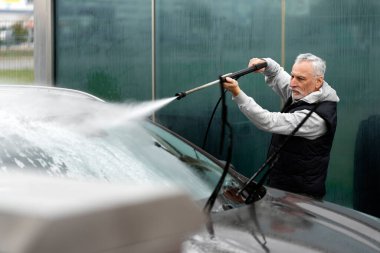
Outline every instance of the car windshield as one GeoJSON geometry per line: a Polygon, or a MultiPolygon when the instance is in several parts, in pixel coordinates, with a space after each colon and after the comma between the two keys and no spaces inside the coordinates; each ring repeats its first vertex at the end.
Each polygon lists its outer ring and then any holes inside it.
{"type": "MultiPolygon", "coordinates": [[[[196,149],[162,128],[146,120],[138,119],[130,119],[114,124],[121,116],[119,108],[112,104],[83,100],[78,104],[76,99],[61,98],[55,95],[48,98],[40,98],[31,104],[29,100],[17,100],[19,104],[11,101],[9,97],[1,102],[0,115],[1,119],[0,126],[2,130],[0,134],[0,170],[7,171],[19,170],[46,173],[53,176],[66,177],[75,179],[96,180],[127,184],[159,184],[179,186],[190,193],[196,199],[208,198],[221,175],[221,168],[196,149]],[[47,105],[53,102],[55,109],[51,110],[47,105]]],[[[237,184],[232,177],[228,176],[225,184],[237,184]]]]}

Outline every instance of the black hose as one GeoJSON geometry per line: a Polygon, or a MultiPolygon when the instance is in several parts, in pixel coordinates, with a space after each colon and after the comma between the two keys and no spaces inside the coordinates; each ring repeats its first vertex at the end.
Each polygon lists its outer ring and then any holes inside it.
{"type": "Polygon", "coordinates": [[[222,78],[220,78],[221,99],[222,105],[222,125],[223,127],[221,133],[223,135],[220,146],[221,150],[224,144],[224,136],[226,127],[229,131],[228,138],[229,139],[229,143],[227,151],[227,157],[225,165],[223,171],[222,175],[219,180],[214,190],[207,201],[204,207],[204,210],[206,214],[210,213],[215,202],[219,192],[223,184],[231,163],[232,158],[233,138],[233,131],[231,126],[228,121],[227,116],[228,118],[227,111],[227,106],[225,100],[225,93],[223,86],[222,78]]]}
{"type": "MultiPolygon", "coordinates": [[[[211,125],[212,122],[216,111],[222,99],[222,95],[218,100],[214,108],[210,118],[208,124],[203,141],[202,148],[203,149],[205,149],[206,144],[209,132],[211,125]]],[[[223,92],[225,93],[228,91],[226,90],[223,92]]]]}

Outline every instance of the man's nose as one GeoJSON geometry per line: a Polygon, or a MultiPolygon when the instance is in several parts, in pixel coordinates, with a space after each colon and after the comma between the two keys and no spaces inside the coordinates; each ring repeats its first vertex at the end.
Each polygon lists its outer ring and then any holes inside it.
{"type": "Polygon", "coordinates": [[[291,78],[290,83],[290,87],[294,87],[298,85],[297,84],[295,80],[295,78],[291,78]]]}

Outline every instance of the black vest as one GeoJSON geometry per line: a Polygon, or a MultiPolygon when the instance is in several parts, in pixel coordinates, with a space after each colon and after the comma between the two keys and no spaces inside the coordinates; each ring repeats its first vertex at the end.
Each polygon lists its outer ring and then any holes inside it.
{"type": "MultiPolygon", "coordinates": [[[[321,103],[316,107],[315,112],[326,122],[327,128],[327,132],[322,136],[316,139],[311,140],[301,137],[293,136],[283,148],[280,152],[278,158],[271,171],[269,177],[269,186],[296,193],[299,193],[312,196],[316,198],[321,198],[326,194],[325,183],[330,156],[330,152],[332,145],[337,123],[337,102],[326,101],[321,103]]],[[[282,112],[289,113],[305,109],[312,111],[316,104],[309,104],[303,101],[299,101],[295,103],[291,104],[291,97],[285,105],[282,112]]],[[[273,134],[271,143],[268,154],[272,154],[283,143],[287,136],[285,135],[273,134]]]]}

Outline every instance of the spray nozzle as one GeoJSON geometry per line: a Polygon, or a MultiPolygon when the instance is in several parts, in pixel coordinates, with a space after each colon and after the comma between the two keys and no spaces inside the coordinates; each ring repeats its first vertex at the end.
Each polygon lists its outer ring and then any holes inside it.
{"type": "Polygon", "coordinates": [[[180,93],[176,93],[175,95],[177,98],[175,99],[179,100],[187,95],[186,92],[178,92],[180,93]]]}

